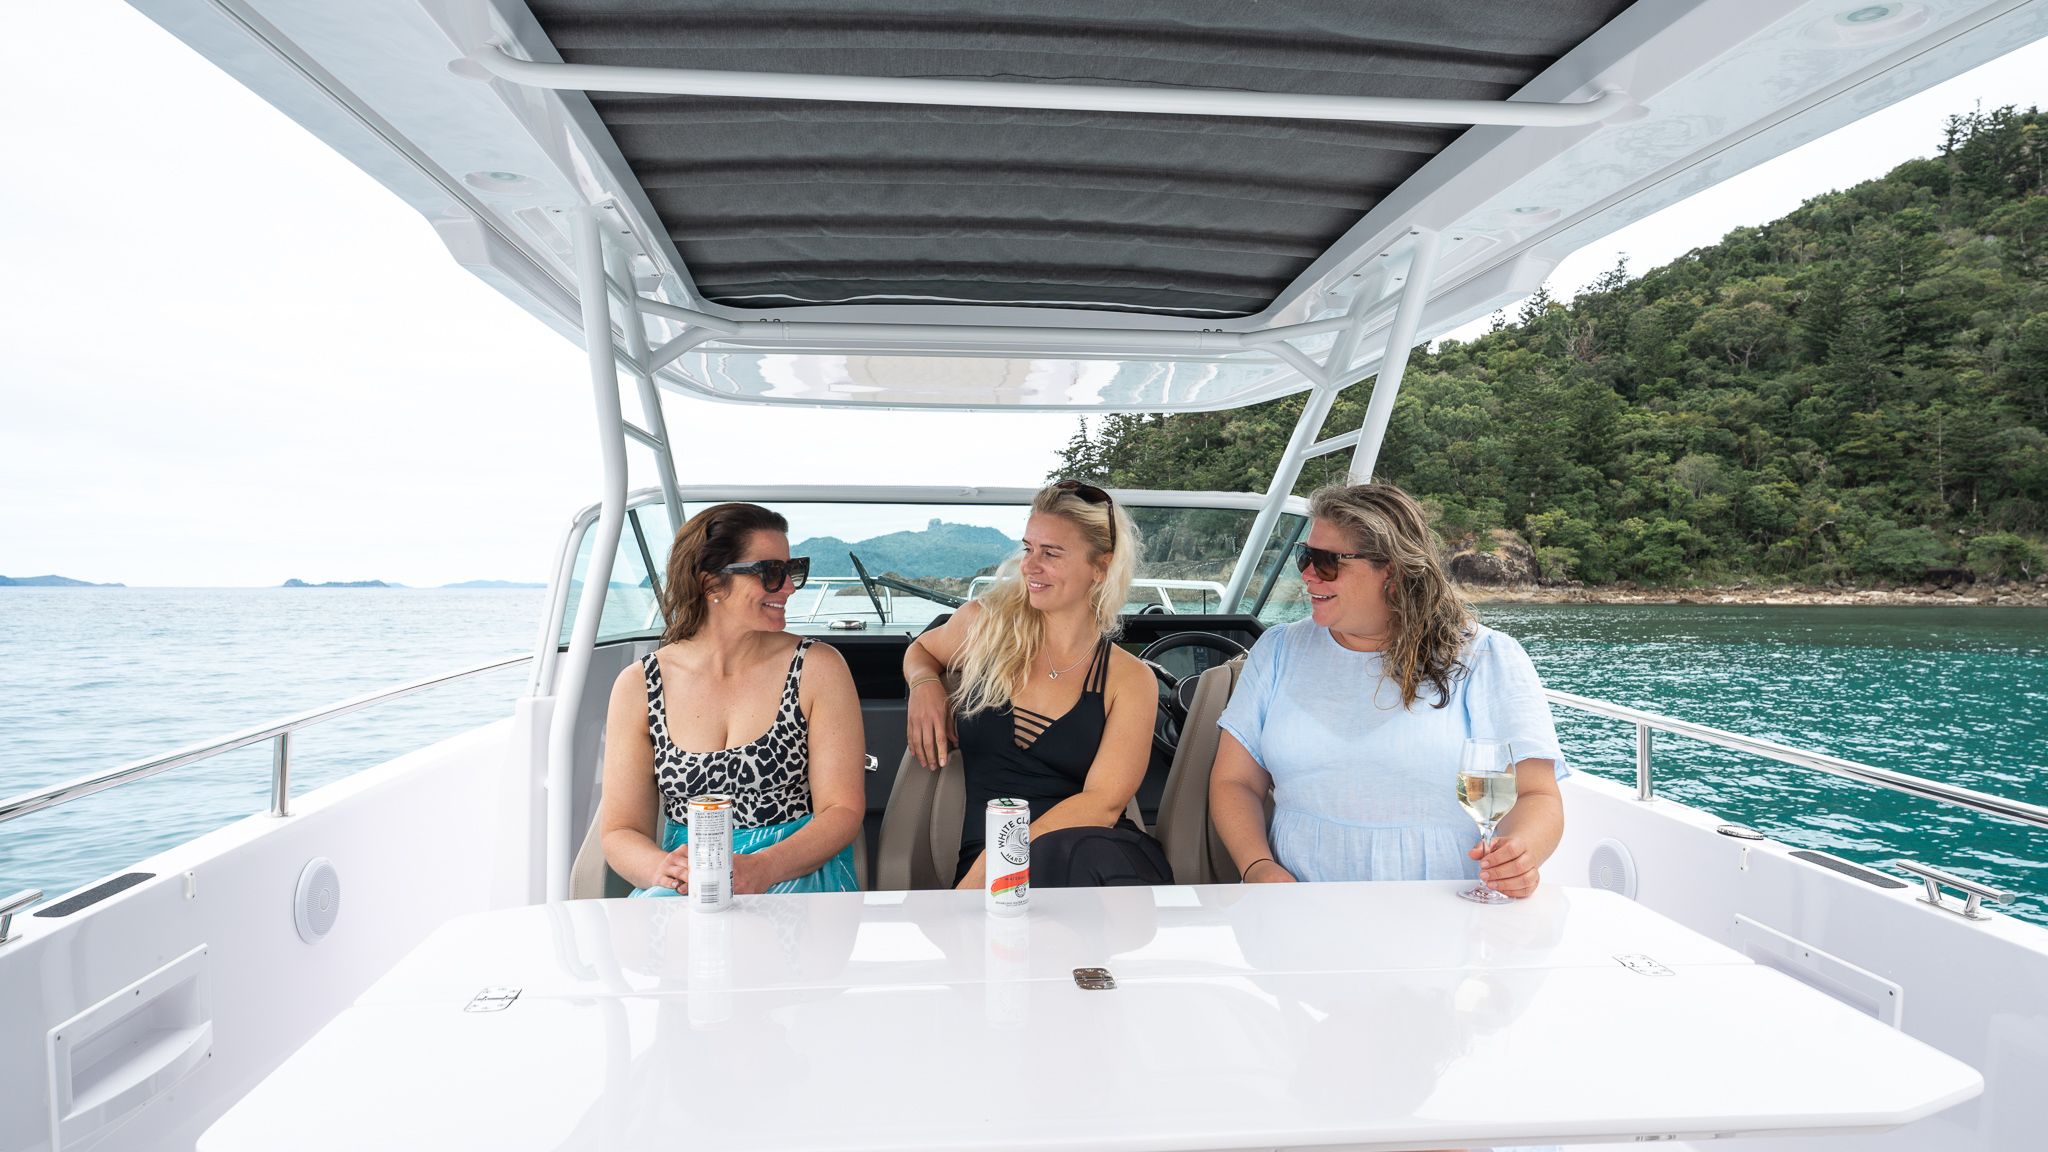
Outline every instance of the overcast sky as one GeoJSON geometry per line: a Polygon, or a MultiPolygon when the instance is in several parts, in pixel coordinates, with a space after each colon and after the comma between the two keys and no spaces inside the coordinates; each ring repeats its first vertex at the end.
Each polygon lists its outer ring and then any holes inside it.
{"type": "MultiPolygon", "coordinates": [[[[567,516],[596,497],[598,465],[583,354],[457,266],[420,216],[284,117],[118,0],[12,5],[13,43],[52,48],[14,54],[0,76],[0,240],[9,256],[0,285],[0,575],[61,575],[131,585],[226,586],[376,578],[419,586],[482,578],[541,581],[567,516]],[[91,78],[82,81],[73,47],[91,45],[91,78]]],[[[677,462],[684,482],[1037,484],[1074,427],[1071,417],[773,411],[670,400],[667,419],[687,446],[677,462]]],[[[1794,207],[1805,196],[1865,179],[1936,146],[1942,117],[1971,106],[2042,102],[2048,44],[2035,44],[1635,225],[1566,261],[1551,286],[1566,297],[1625,251],[1638,272],[1794,207]]],[[[635,449],[634,486],[654,483],[645,454],[635,449]]]]}

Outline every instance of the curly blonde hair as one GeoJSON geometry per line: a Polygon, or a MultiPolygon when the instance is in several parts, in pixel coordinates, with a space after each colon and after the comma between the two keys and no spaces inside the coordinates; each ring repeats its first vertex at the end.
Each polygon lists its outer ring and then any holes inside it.
{"type": "Polygon", "coordinates": [[[1441,562],[1439,542],[1421,505],[1401,488],[1383,483],[1325,487],[1310,494],[1310,517],[1333,525],[1350,541],[1350,549],[1389,574],[1383,591],[1395,626],[1384,656],[1387,673],[1400,685],[1403,708],[1411,708],[1425,682],[1435,690],[1437,709],[1449,703],[1451,683],[1467,673],[1460,656],[1475,631],[1477,619],[1452,587],[1441,562]]]}
{"type": "MultiPolygon", "coordinates": [[[[993,586],[974,601],[982,607],[955,659],[959,682],[953,697],[958,714],[964,717],[984,710],[1005,708],[1022,688],[1044,644],[1044,614],[1031,606],[1021,573],[1021,558],[1014,557],[1002,563],[993,586]]],[[[1050,485],[1037,493],[1031,505],[1031,513],[1056,515],[1075,525],[1088,545],[1090,562],[1109,554],[1107,577],[1092,590],[1091,603],[1100,636],[1113,637],[1121,631],[1120,617],[1142,549],[1137,529],[1120,505],[1090,503],[1073,492],[1050,485]],[[1111,552],[1113,516],[1115,550],[1111,552]]]]}

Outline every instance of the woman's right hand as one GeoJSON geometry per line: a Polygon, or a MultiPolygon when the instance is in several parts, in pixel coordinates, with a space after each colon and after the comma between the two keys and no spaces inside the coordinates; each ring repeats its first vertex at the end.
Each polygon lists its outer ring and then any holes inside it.
{"type": "Polygon", "coordinates": [[[1298,882],[1297,878],[1275,861],[1270,859],[1263,859],[1254,863],[1241,878],[1243,883],[1289,883],[1298,882]]]}
{"type": "Polygon", "coordinates": [[[664,887],[682,894],[688,894],[689,862],[689,845],[685,844],[666,855],[657,867],[653,882],[649,887],[664,887]]]}
{"type": "Polygon", "coordinates": [[[925,680],[912,689],[908,703],[907,744],[910,751],[925,768],[935,770],[944,764],[951,748],[957,741],[953,711],[950,699],[942,682],[937,680],[925,680]]]}

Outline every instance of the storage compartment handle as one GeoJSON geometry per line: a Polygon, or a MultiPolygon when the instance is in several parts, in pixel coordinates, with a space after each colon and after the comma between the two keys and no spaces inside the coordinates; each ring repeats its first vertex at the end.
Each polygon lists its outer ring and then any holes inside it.
{"type": "Polygon", "coordinates": [[[53,1028],[47,1034],[51,1152],[83,1147],[176,1085],[210,1056],[212,1032],[205,962],[208,947],[203,944],[53,1028]]]}

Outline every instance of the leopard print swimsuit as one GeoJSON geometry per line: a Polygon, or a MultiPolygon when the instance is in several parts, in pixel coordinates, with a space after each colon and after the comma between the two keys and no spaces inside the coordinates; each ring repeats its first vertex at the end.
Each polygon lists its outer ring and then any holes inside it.
{"type": "Polygon", "coordinates": [[[811,814],[808,762],[807,721],[799,706],[799,690],[804,654],[814,641],[806,638],[797,646],[784,686],[777,715],[766,733],[744,745],[704,753],[683,751],[671,741],[666,721],[660,666],[653,653],[641,659],[647,688],[649,728],[655,751],[656,779],[666,817],[673,823],[685,823],[687,798],[709,792],[733,797],[736,830],[792,822],[811,814]]]}

